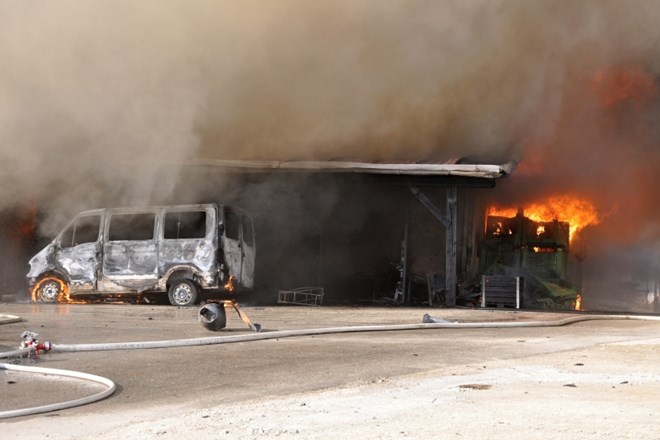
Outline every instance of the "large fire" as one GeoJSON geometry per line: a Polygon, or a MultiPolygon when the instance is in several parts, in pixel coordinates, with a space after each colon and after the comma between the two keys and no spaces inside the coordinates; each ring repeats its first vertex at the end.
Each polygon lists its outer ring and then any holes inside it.
{"type": "MultiPolygon", "coordinates": [[[[539,222],[545,222],[556,220],[569,223],[569,239],[572,241],[582,229],[588,226],[598,224],[602,221],[599,213],[589,201],[574,196],[566,195],[549,197],[548,199],[528,204],[522,207],[525,216],[534,221],[539,222]]],[[[487,216],[515,217],[521,208],[515,207],[489,206],[487,216]]]]}

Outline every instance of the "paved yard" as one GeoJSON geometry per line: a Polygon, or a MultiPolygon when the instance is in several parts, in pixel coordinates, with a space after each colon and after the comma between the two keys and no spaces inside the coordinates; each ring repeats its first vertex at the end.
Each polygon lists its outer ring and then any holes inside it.
{"type": "MultiPolygon", "coordinates": [[[[660,321],[607,320],[583,322],[560,327],[508,328],[463,328],[355,333],[285,338],[230,344],[144,350],[50,353],[26,363],[39,366],[75,370],[107,377],[119,385],[116,393],[106,400],[73,409],[0,421],[3,439],[134,438],[179,438],[190,435],[197,439],[236,438],[457,438],[618,438],[657,439],[660,425],[660,321]]],[[[74,305],[0,304],[0,314],[19,315],[24,321],[0,325],[0,351],[17,348],[22,330],[31,330],[55,344],[102,343],[249,334],[253,333],[231,312],[227,330],[210,333],[197,322],[197,308],[116,304],[74,305]]],[[[575,314],[456,309],[245,307],[245,311],[265,331],[360,325],[421,323],[424,313],[453,322],[556,321],[575,314]]],[[[54,379],[0,370],[0,411],[66,400],[99,391],[97,386],[66,379],[54,379]]]]}

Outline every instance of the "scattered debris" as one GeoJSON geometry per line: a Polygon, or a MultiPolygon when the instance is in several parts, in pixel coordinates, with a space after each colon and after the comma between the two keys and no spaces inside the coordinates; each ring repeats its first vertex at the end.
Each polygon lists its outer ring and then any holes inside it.
{"type": "Polygon", "coordinates": [[[212,331],[218,331],[226,327],[226,313],[225,309],[231,307],[235,310],[243,322],[249,326],[254,332],[260,332],[262,328],[260,324],[256,323],[252,323],[245,313],[241,310],[239,306],[236,302],[229,300],[218,301],[214,300],[206,303],[201,307],[198,314],[198,318],[202,326],[212,331]]]}
{"type": "Polygon", "coordinates": [[[221,306],[216,303],[210,303],[204,305],[200,308],[198,318],[203,327],[212,331],[218,331],[226,327],[226,314],[224,306],[221,306]]]}
{"type": "Polygon", "coordinates": [[[430,314],[424,314],[422,322],[425,323],[457,323],[457,321],[452,322],[440,318],[436,318],[429,315],[430,314]]]}
{"type": "Polygon", "coordinates": [[[462,384],[464,385],[459,385],[459,388],[464,389],[485,390],[491,389],[493,385],[487,384],[462,384]]]}

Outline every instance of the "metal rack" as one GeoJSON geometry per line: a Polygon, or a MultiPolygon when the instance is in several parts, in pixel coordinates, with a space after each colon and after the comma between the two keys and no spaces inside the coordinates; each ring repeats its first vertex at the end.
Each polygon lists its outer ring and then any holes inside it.
{"type": "Polygon", "coordinates": [[[303,287],[291,290],[281,290],[278,294],[278,304],[302,305],[307,306],[320,306],[323,300],[324,292],[322,287],[303,287]]]}

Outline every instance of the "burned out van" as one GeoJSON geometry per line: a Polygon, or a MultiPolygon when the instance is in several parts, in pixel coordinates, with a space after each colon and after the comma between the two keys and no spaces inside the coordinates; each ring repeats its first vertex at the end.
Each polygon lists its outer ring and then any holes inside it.
{"type": "Polygon", "coordinates": [[[170,304],[184,306],[195,304],[202,291],[225,292],[237,289],[252,289],[254,281],[255,240],[252,219],[246,212],[232,207],[213,204],[96,209],[79,213],[57,236],[52,242],[31,259],[28,280],[34,301],[51,302],[73,299],[77,296],[167,295],[170,304]]]}

